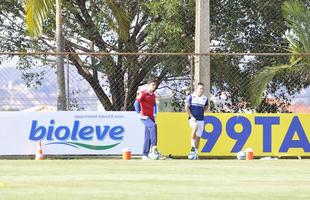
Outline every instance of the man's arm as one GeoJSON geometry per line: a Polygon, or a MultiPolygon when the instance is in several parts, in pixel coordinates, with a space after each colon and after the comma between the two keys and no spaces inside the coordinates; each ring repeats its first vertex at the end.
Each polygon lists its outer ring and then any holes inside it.
{"type": "Polygon", "coordinates": [[[155,118],[157,114],[157,105],[155,101],[154,105],[154,109],[153,107],[154,111],[153,114],[155,118]]]}
{"type": "Polygon", "coordinates": [[[138,95],[137,100],[141,103],[143,100],[144,102],[145,94],[147,94],[143,91],[138,95]]]}
{"type": "Polygon", "coordinates": [[[204,108],[204,112],[207,112],[208,111],[209,103],[208,99],[207,98],[204,108]]]}
{"type": "Polygon", "coordinates": [[[185,103],[185,110],[188,114],[190,118],[194,118],[190,110],[190,107],[188,103],[185,103]]]}
{"type": "Polygon", "coordinates": [[[208,105],[204,107],[204,112],[208,112],[208,105]]]}
{"type": "Polygon", "coordinates": [[[140,104],[138,100],[135,100],[134,105],[135,111],[139,114],[140,114],[141,108],[140,109],[140,104]]]}
{"type": "Polygon", "coordinates": [[[191,119],[195,119],[195,118],[192,114],[190,110],[190,104],[191,100],[190,99],[191,97],[190,96],[186,98],[188,99],[185,100],[185,110],[191,119]]]}

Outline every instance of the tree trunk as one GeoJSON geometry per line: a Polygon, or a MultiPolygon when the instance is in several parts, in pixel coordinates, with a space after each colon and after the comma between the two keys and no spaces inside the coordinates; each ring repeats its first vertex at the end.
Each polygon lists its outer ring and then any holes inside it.
{"type": "Polygon", "coordinates": [[[134,66],[139,64],[138,60],[138,56],[130,56],[127,63],[128,67],[127,67],[128,69],[127,92],[125,100],[124,105],[127,111],[131,111],[134,110],[134,102],[136,98],[137,94],[137,91],[141,80],[135,78],[138,73],[138,71],[134,68],[136,67],[134,66]]]}
{"type": "MultiPolygon", "coordinates": [[[[112,110],[117,111],[124,110],[125,91],[124,84],[124,71],[123,69],[124,61],[126,58],[122,55],[118,55],[117,57],[117,61],[115,67],[112,67],[111,72],[110,78],[109,80],[110,84],[110,88],[112,96],[113,106],[112,110]]],[[[120,53],[123,50],[124,46],[123,42],[119,41],[119,45],[118,47],[120,53]]]]}
{"type": "MultiPolygon", "coordinates": [[[[64,65],[64,55],[57,55],[56,61],[57,77],[57,109],[58,111],[62,111],[67,110],[67,105],[65,87],[64,65]]],[[[62,23],[61,4],[61,0],[56,0],[56,52],[63,52],[64,47],[63,43],[62,30],[62,23]]]]}

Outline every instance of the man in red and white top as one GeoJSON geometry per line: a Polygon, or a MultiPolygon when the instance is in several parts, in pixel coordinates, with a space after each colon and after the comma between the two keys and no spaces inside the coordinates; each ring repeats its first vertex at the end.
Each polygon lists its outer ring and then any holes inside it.
{"type": "Polygon", "coordinates": [[[145,127],[145,133],[143,149],[143,155],[142,159],[160,159],[161,156],[157,149],[157,128],[155,120],[155,115],[156,111],[153,109],[156,109],[156,97],[155,93],[154,93],[156,89],[157,83],[155,80],[151,80],[147,82],[147,90],[145,91],[141,91],[141,92],[137,98],[135,105],[136,112],[140,114],[141,121],[144,123],[145,127]]]}

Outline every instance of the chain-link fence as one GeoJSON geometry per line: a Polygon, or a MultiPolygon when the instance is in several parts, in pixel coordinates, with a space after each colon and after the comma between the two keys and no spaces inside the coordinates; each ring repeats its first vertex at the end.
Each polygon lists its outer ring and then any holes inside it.
{"type": "MultiPolygon", "coordinates": [[[[183,111],[185,97],[192,91],[194,67],[194,54],[166,55],[114,55],[101,55],[69,55],[65,57],[65,79],[66,97],[68,101],[68,110],[132,110],[137,91],[145,89],[146,80],[155,79],[160,82],[157,92],[159,111],[183,111]]],[[[249,91],[251,79],[254,73],[252,68],[245,68],[244,65],[255,66],[257,61],[251,56],[213,55],[211,59],[211,112],[307,112],[309,104],[309,87],[303,88],[303,82],[307,81],[308,76],[298,71],[287,74],[285,72],[276,76],[267,91],[261,104],[255,109],[251,108],[249,100],[249,91]],[[234,62],[239,63],[234,66],[234,62]]],[[[56,110],[57,100],[57,75],[55,67],[47,61],[42,62],[43,56],[32,56],[22,56],[6,57],[0,67],[1,98],[0,105],[0,110],[56,110]],[[24,62],[28,63],[29,68],[20,67],[24,62]]],[[[44,59],[54,61],[53,56],[44,56],[44,59]]]]}
{"type": "MultiPolygon", "coordinates": [[[[269,81],[259,105],[254,107],[251,104],[251,89],[254,78],[266,67],[289,65],[293,62],[296,56],[292,56],[292,41],[297,41],[297,47],[306,51],[297,51],[293,53],[308,53],[298,33],[290,24],[285,14],[284,0],[273,1],[263,0],[210,0],[210,23],[211,55],[194,55],[195,23],[195,0],[143,1],[116,1],[112,5],[100,0],[72,1],[64,0],[62,6],[65,52],[65,87],[68,110],[132,110],[137,89],[144,89],[147,79],[156,79],[160,84],[157,90],[159,111],[183,111],[184,99],[192,90],[196,56],[211,56],[211,112],[310,112],[310,82],[307,58],[298,63],[299,68],[286,68],[276,73],[273,79],[269,81]]],[[[0,3],[0,52],[11,52],[0,54],[0,110],[55,110],[57,106],[57,76],[55,64],[56,55],[51,53],[55,47],[55,26],[53,11],[48,20],[44,22],[44,34],[36,40],[31,39],[26,31],[24,5],[21,1],[13,1],[5,0],[0,3]]],[[[309,11],[309,1],[300,1],[304,6],[305,17],[309,11]]]]}
{"type": "MultiPolygon", "coordinates": [[[[156,79],[160,84],[157,89],[157,95],[160,110],[165,111],[182,110],[182,103],[178,105],[190,90],[191,74],[193,59],[190,55],[147,55],[149,54],[137,55],[133,54],[127,55],[110,54],[82,55],[72,54],[65,56],[65,84],[66,96],[68,103],[68,110],[133,110],[133,105],[138,91],[146,89],[145,84],[148,79],[156,79]]],[[[0,68],[1,86],[1,110],[23,110],[40,109],[42,106],[52,110],[57,108],[57,74],[54,64],[55,56],[26,55],[24,56],[15,56],[11,57],[3,56],[0,68]]]]}

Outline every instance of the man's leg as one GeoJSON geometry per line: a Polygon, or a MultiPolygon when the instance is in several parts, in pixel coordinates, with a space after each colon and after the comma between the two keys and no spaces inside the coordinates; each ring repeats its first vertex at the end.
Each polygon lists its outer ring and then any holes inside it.
{"type": "Polygon", "coordinates": [[[200,137],[197,136],[196,138],[195,147],[195,151],[198,152],[200,140],[200,137]]]}
{"type": "Polygon", "coordinates": [[[191,151],[194,151],[196,148],[196,137],[197,139],[196,133],[198,126],[197,127],[197,122],[193,120],[190,119],[189,122],[191,129],[192,127],[191,136],[191,151]]]}
{"type": "Polygon", "coordinates": [[[155,146],[157,146],[157,128],[156,124],[152,119],[148,118],[147,120],[146,118],[146,126],[149,132],[150,138],[150,142],[152,147],[155,146]]]}
{"type": "Polygon", "coordinates": [[[199,159],[198,156],[198,152],[200,141],[200,137],[201,139],[204,128],[204,121],[197,121],[196,135],[195,146],[196,158],[199,159]]]}
{"type": "Polygon", "coordinates": [[[151,144],[150,146],[150,135],[148,130],[146,127],[145,132],[144,140],[143,151],[143,156],[148,156],[151,144]]]}
{"type": "Polygon", "coordinates": [[[148,129],[150,135],[150,139],[151,147],[149,157],[152,159],[165,159],[165,157],[162,157],[157,148],[157,126],[155,122],[151,119],[149,117],[146,121],[146,125],[148,129]]]}
{"type": "Polygon", "coordinates": [[[200,139],[202,136],[204,129],[204,121],[197,121],[197,124],[196,137],[195,147],[198,151],[199,147],[200,139]]]}
{"type": "Polygon", "coordinates": [[[150,133],[148,128],[146,124],[146,120],[141,120],[145,126],[145,132],[144,139],[143,152],[143,156],[148,156],[150,149],[151,142],[150,141],[150,133]]]}

